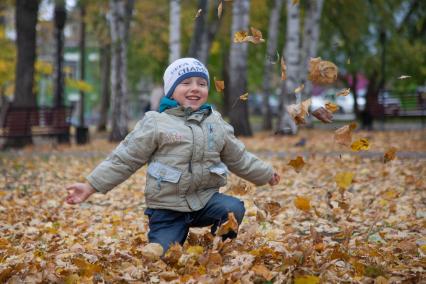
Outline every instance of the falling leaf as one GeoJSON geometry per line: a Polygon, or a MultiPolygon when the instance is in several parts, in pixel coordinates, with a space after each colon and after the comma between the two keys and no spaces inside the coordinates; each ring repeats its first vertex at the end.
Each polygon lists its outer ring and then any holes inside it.
{"type": "Polygon", "coordinates": [[[336,96],[346,96],[350,94],[350,88],[345,88],[347,89],[344,89],[340,91],[337,93],[336,92],[336,96]]]}
{"type": "Polygon", "coordinates": [[[321,107],[312,112],[312,115],[322,122],[326,123],[330,123],[332,122],[333,116],[331,112],[323,107],[321,107]]]}
{"type": "Polygon", "coordinates": [[[224,88],[225,88],[224,81],[216,80],[215,76],[214,78],[214,80],[216,91],[219,92],[223,92],[224,88]]]}
{"type": "Polygon", "coordinates": [[[254,265],[251,269],[255,274],[264,278],[265,280],[270,281],[273,277],[273,275],[269,269],[267,268],[262,264],[256,264],[258,265],[254,265]]]}
{"type": "Polygon", "coordinates": [[[286,80],[287,77],[286,72],[287,67],[286,66],[285,62],[284,57],[281,57],[281,78],[282,80],[286,80]]]}
{"type": "Polygon", "coordinates": [[[234,41],[235,43],[239,43],[244,42],[246,38],[248,35],[249,34],[245,31],[239,31],[234,34],[234,41]]]}
{"type": "Polygon", "coordinates": [[[326,102],[325,104],[325,108],[329,111],[333,113],[339,110],[339,106],[335,104],[330,102],[326,102]]]}
{"type": "Polygon", "coordinates": [[[400,80],[411,78],[411,76],[407,75],[402,75],[397,78],[400,80]]]}
{"type": "Polygon", "coordinates": [[[238,98],[243,101],[249,100],[248,99],[248,95],[250,94],[246,93],[242,95],[238,98]]]}
{"type": "Polygon", "coordinates": [[[396,155],[397,149],[396,147],[391,147],[387,149],[384,155],[384,163],[386,163],[390,161],[395,159],[396,155]]]}
{"type": "Polygon", "coordinates": [[[248,36],[247,41],[249,41],[255,44],[257,44],[265,41],[262,36],[262,35],[261,31],[253,27],[251,27],[251,30],[252,36],[248,36]]]}
{"type": "Polygon", "coordinates": [[[342,189],[347,190],[352,183],[352,182],[354,175],[352,172],[339,172],[341,173],[337,173],[335,177],[335,181],[338,187],[342,189]]]}
{"type": "Polygon", "coordinates": [[[222,1],[220,1],[220,2],[217,9],[218,17],[220,19],[222,15],[223,8],[222,5],[222,1]]]}
{"type": "Polygon", "coordinates": [[[280,56],[278,51],[275,52],[277,53],[273,56],[268,54],[267,53],[266,58],[269,62],[269,63],[274,64],[278,63],[280,60],[280,56]]]}
{"type": "Polygon", "coordinates": [[[351,59],[349,57],[347,60],[347,61],[348,66],[351,62],[351,59]]]}
{"type": "Polygon", "coordinates": [[[307,123],[305,121],[305,117],[308,113],[309,107],[311,103],[311,99],[307,99],[299,104],[295,104],[289,105],[286,109],[297,125],[303,124],[307,123]]]}
{"type": "Polygon", "coordinates": [[[356,123],[351,123],[351,124],[343,126],[335,131],[334,140],[338,143],[345,146],[350,146],[352,141],[352,132],[356,127],[356,123]]]}
{"type": "Polygon", "coordinates": [[[364,151],[369,149],[370,147],[370,145],[368,139],[364,138],[362,138],[356,141],[351,144],[351,149],[354,151],[364,151]]]}
{"type": "Polygon", "coordinates": [[[301,85],[297,87],[294,91],[294,93],[300,93],[304,88],[304,84],[301,84],[301,85]]]}
{"type": "Polygon", "coordinates": [[[197,18],[201,15],[202,9],[199,9],[196,14],[195,17],[196,18],[197,18]]]}
{"type": "Polygon", "coordinates": [[[229,212],[228,215],[228,220],[221,225],[217,230],[216,234],[220,236],[224,235],[231,231],[236,232],[238,232],[238,223],[235,217],[233,212],[229,212]]]}
{"type": "Polygon", "coordinates": [[[298,276],[294,278],[294,284],[316,284],[320,283],[320,278],[316,276],[310,275],[305,275],[303,276],[298,276]]]}
{"type": "Polygon", "coordinates": [[[329,61],[324,61],[319,57],[317,58],[311,58],[309,64],[309,80],[316,84],[330,84],[336,81],[338,72],[338,70],[337,66],[333,63],[329,61]]]}
{"type": "Polygon", "coordinates": [[[299,1],[301,0],[292,0],[292,4],[293,6],[299,4],[299,1]]]}
{"type": "Polygon", "coordinates": [[[290,161],[288,164],[289,165],[294,168],[294,170],[298,173],[300,172],[303,167],[304,167],[305,163],[302,157],[301,156],[297,156],[297,158],[290,161]]]}
{"type": "Polygon", "coordinates": [[[310,203],[310,199],[305,197],[299,196],[297,196],[294,200],[294,204],[296,207],[296,208],[305,212],[309,212],[309,211],[311,207],[310,203]]]}

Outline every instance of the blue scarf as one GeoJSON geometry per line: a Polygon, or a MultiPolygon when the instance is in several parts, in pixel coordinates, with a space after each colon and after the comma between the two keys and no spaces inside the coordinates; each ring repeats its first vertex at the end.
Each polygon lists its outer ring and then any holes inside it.
{"type": "MultiPolygon", "coordinates": [[[[168,98],[164,96],[160,101],[160,105],[159,110],[160,113],[168,109],[178,107],[179,105],[180,104],[176,101],[172,99],[168,98]]],[[[212,109],[212,107],[211,105],[206,103],[207,104],[203,104],[199,109],[200,110],[208,109],[212,109]]]]}

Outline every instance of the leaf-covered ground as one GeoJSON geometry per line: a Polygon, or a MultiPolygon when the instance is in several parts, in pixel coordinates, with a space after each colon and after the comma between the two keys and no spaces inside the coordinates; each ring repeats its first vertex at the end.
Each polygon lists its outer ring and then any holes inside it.
{"type": "Polygon", "coordinates": [[[0,283],[93,283],[160,283],[360,283],[417,283],[425,281],[426,251],[425,223],[426,211],[426,132],[354,132],[354,139],[367,138],[371,148],[365,152],[352,152],[350,148],[333,143],[333,131],[305,130],[292,137],[280,137],[262,133],[248,139],[243,139],[248,148],[273,164],[281,176],[280,185],[256,187],[231,175],[227,187],[220,190],[239,197],[245,201],[247,211],[237,239],[231,242],[220,243],[209,234],[207,228],[192,230],[183,248],[177,247],[163,260],[148,255],[144,249],[147,242],[147,220],[143,213],[145,207],[143,194],[146,168],[140,170],[127,181],[106,195],[94,195],[86,202],[77,206],[65,205],[63,200],[66,195],[65,186],[71,182],[84,181],[84,177],[115,145],[97,139],[85,147],[41,145],[14,152],[0,153],[0,283]],[[398,148],[397,159],[383,163],[383,154],[391,146],[398,148]],[[297,172],[288,163],[298,155],[304,160],[297,172]]]}

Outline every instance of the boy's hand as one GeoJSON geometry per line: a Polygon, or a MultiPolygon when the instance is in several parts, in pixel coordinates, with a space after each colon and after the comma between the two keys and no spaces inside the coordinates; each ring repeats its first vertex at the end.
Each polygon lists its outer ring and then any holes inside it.
{"type": "Polygon", "coordinates": [[[269,183],[272,187],[273,186],[279,183],[280,179],[280,178],[279,174],[275,173],[274,173],[272,177],[269,181],[269,183]]]}
{"type": "Polygon", "coordinates": [[[65,200],[67,203],[73,205],[73,204],[77,204],[83,202],[94,193],[97,191],[89,184],[87,183],[75,183],[66,187],[68,194],[65,200]]]}

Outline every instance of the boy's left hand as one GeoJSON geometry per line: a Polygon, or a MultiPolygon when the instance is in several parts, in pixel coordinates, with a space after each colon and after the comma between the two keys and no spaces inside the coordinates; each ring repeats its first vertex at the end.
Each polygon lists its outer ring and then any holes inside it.
{"type": "Polygon", "coordinates": [[[271,178],[268,183],[272,186],[273,186],[279,183],[280,179],[279,173],[278,175],[275,171],[273,175],[271,178]]]}

